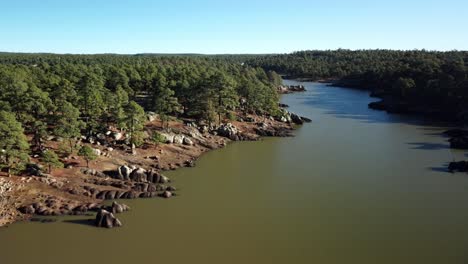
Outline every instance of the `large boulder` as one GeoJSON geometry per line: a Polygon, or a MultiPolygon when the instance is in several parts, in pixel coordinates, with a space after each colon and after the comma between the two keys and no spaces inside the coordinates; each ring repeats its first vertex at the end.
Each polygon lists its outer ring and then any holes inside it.
{"type": "Polygon", "coordinates": [[[127,166],[120,166],[118,170],[119,177],[123,180],[130,180],[130,176],[133,170],[133,169],[127,166]]]}
{"type": "Polygon", "coordinates": [[[159,183],[161,179],[161,175],[158,171],[154,170],[152,170],[148,172],[147,176],[147,180],[152,183],[159,183]]]}
{"type": "Polygon", "coordinates": [[[130,178],[132,181],[139,182],[146,182],[147,180],[147,172],[146,170],[142,168],[139,168],[135,170],[130,174],[130,178]]]}
{"type": "Polygon", "coordinates": [[[165,143],[172,144],[170,143],[174,143],[174,137],[176,137],[172,134],[164,133],[159,132],[160,135],[164,137],[165,141],[165,143]]]}
{"type": "Polygon", "coordinates": [[[294,113],[290,113],[290,115],[292,122],[298,125],[302,125],[304,122],[300,116],[294,113]]]}
{"type": "Polygon", "coordinates": [[[26,173],[31,176],[43,176],[42,167],[41,165],[33,163],[26,165],[26,173]]]}
{"type": "Polygon", "coordinates": [[[161,195],[161,197],[166,198],[170,198],[174,195],[169,191],[164,191],[161,195]]]}
{"type": "Polygon", "coordinates": [[[158,114],[157,114],[154,112],[147,112],[146,115],[149,122],[153,122],[154,121],[158,118],[158,114]]]}
{"type": "Polygon", "coordinates": [[[217,130],[218,135],[229,138],[231,138],[238,134],[239,132],[239,131],[233,124],[229,123],[228,123],[220,126],[217,130]]]}
{"type": "Polygon", "coordinates": [[[20,208],[19,209],[20,212],[24,214],[28,214],[31,215],[35,213],[35,207],[34,209],[33,205],[28,205],[30,206],[24,206],[20,208]]]}
{"type": "Polygon", "coordinates": [[[121,140],[123,138],[123,134],[119,132],[115,132],[117,133],[113,133],[113,136],[114,140],[121,140]]]}
{"type": "Polygon", "coordinates": [[[301,116],[301,119],[304,120],[302,121],[306,123],[310,123],[313,121],[309,118],[301,116]]]}
{"type": "Polygon", "coordinates": [[[106,135],[101,133],[100,133],[96,135],[96,138],[101,141],[105,141],[106,139],[106,135]]]}
{"type": "Polygon", "coordinates": [[[96,216],[95,223],[96,227],[110,228],[117,227],[121,227],[122,225],[121,221],[114,216],[114,214],[106,210],[102,209],[100,210],[99,210],[96,216]]]}
{"type": "Polygon", "coordinates": [[[167,177],[163,175],[160,175],[159,183],[163,184],[171,182],[169,181],[171,180],[167,177]]]}
{"type": "Polygon", "coordinates": [[[194,127],[189,127],[188,130],[189,130],[187,134],[192,138],[199,139],[199,140],[204,138],[203,137],[203,136],[198,128],[194,127]]]}
{"type": "Polygon", "coordinates": [[[98,156],[100,156],[102,153],[103,152],[99,149],[95,149],[94,147],[93,152],[94,154],[98,156]]]}
{"type": "Polygon", "coordinates": [[[184,140],[185,136],[180,134],[174,136],[174,140],[173,143],[178,144],[183,144],[184,142],[184,140]]]}
{"type": "Polygon", "coordinates": [[[114,201],[111,206],[110,209],[110,210],[113,214],[117,214],[122,213],[126,211],[130,210],[130,207],[124,204],[120,204],[120,203],[114,201]]]}
{"type": "Polygon", "coordinates": [[[194,144],[192,140],[189,138],[188,137],[184,137],[183,142],[184,145],[190,145],[190,146],[194,144]]]}

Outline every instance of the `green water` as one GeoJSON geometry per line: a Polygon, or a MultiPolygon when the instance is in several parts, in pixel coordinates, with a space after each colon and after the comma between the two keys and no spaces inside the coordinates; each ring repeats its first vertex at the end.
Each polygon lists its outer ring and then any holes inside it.
{"type": "Polygon", "coordinates": [[[306,83],[309,92],[284,96],[283,101],[291,106],[291,110],[312,118],[314,122],[299,129],[295,138],[268,139],[261,142],[248,142],[232,144],[226,148],[208,153],[199,160],[196,168],[184,169],[168,173],[180,190],[180,196],[169,200],[158,199],[125,201],[134,210],[119,216],[124,224],[122,228],[110,230],[95,228],[77,220],[84,218],[60,218],[56,224],[19,223],[0,230],[0,264],[39,263],[49,264],[62,263],[283,263],[409,263],[468,263],[468,174],[450,174],[443,171],[444,162],[464,158],[464,153],[451,151],[445,139],[438,134],[445,128],[416,118],[400,117],[366,109],[370,99],[365,92],[338,88],[329,88],[321,84],[306,83]]]}

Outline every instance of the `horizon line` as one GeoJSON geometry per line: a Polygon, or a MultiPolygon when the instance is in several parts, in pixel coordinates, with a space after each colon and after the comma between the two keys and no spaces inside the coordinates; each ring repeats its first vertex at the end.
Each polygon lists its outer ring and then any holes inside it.
{"type": "Polygon", "coordinates": [[[450,49],[452,50],[441,50],[420,48],[408,49],[399,49],[379,48],[375,48],[367,49],[369,48],[357,49],[338,48],[334,49],[311,49],[297,50],[289,52],[265,53],[208,53],[186,52],[147,52],[129,53],[107,52],[85,53],[52,52],[34,51],[36,52],[16,51],[0,51],[0,54],[9,54],[50,55],[120,55],[124,56],[149,55],[182,55],[189,56],[187,55],[196,56],[215,56],[238,55],[278,55],[293,54],[298,52],[317,51],[321,52],[326,51],[396,51],[407,52],[414,51],[435,52],[439,52],[443,53],[448,52],[468,52],[468,50],[450,49]]]}

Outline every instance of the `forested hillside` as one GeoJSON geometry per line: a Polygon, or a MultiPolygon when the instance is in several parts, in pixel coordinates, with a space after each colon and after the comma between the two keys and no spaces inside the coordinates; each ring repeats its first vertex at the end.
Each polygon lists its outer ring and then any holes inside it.
{"type": "Polygon", "coordinates": [[[42,54],[19,54],[1,53],[0,58],[0,148],[0,165],[9,170],[20,168],[28,158],[28,154],[36,152],[41,153],[44,139],[52,135],[62,138],[72,146],[74,141],[81,136],[89,136],[110,126],[126,131],[130,135],[131,143],[138,144],[142,140],[141,132],[145,117],[144,110],[156,112],[163,120],[168,120],[170,116],[192,118],[199,121],[210,123],[226,118],[232,118],[236,110],[241,109],[246,112],[275,115],[278,110],[278,96],[276,90],[279,78],[275,73],[229,61],[225,59],[191,56],[111,55],[64,55],[42,54]]]}
{"type": "Polygon", "coordinates": [[[374,95],[381,97],[392,97],[386,101],[396,102],[411,105],[421,109],[424,108],[428,111],[443,112],[447,114],[461,113],[468,108],[468,52],[462,51],[441,52],[427,51],[359,50],[361,51],[338,50],[334,51],[304,51],[281,55],[269,55],[246,58],[248,64],[255,67],[261,67],[266,70],[272,70],[285,75],[290,78],[306,78],[314,80],[331,78],[335,80],[336,85],[374,90],[374,95]]]}

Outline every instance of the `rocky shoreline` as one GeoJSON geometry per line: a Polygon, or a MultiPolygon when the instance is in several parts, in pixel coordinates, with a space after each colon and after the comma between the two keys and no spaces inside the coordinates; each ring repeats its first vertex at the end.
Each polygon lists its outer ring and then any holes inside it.
{"type": "MultiPolygon", "coordinates": [[[[171,180],[163,175],[164,171],[173,170],[178,168],[195,166],[195,161],[204,153],[210,150],[225,147],[229,142],[258,140],[262,137],[290,137],[295,127],[311,120],[283,110],[283,115],[278,118],[238,114],[238,120],[211,127],[200,125],[193,122],[172,121],[167,128],[162,129],[161,121],[156,117],[150,115],[145,128],[148,133],[156,131],[165,138],[160,144],[144,144],[141,148],[130,149],[124,144],[116,144],[126,136],[110,130],[82,140],[81,144],[91,146],[98,156],[97,160],[90,163],[90,168],[85,167],[86,162],[79,157],[73,156],[65,160],[65,168],[55,170],[50,174],[44,173],[44,169],[37,163],[29,168],[30,175],[7,177],[0,177],[0,227],[21,220],[35,220],[34,216],[87,215],[92,212],[97,214],[96,226],[115,227],[124,224],[114,217],[116,212],[102,204],[106,201],[120,199],[155,198],[167,199],[177,195],[177,190],[172,184],[171,180]]],[[[51,139],[45,144],[50,148],[56,148],[60,139],[51,139]]]]}
{"type": "Polygon", "coordinates": [[[304,85],[283,85],[278,87],[278,93],[282,94],[286,94],[298,92],[305,92],[306,90],[304,85]]]}

